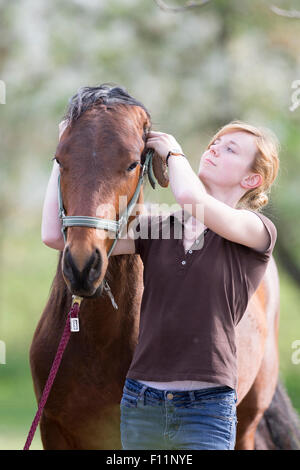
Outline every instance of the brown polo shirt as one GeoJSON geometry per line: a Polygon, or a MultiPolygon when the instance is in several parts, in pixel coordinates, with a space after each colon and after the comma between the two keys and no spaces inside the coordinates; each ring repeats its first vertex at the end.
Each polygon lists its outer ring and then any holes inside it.
{"type": "Polygon", "coordinates": [[[141,257],[144,267],[143,277],[144,285],[140,316],[140,325],[138,341],[127,377],[138,380],[161,381],[193,380],[210,382],[227,385],[232,388],[237,388],[237,363],[235,333],[235,327],[242,318],[250,298],[260,284],[273,250],[277,236],[276,228],[270,219],[261,213],[255,212],[263,222],[270,236],[270,242],[266,251],[262,253],[240,244],[229,241],[208,229],[195,241],[190,250],[185,252],[183,242],[184,220],[190,215],[181,211],[181,219],[172,213],[168,216],[143,216],[136,227],[136,231],[140,231],[141,237],[134,239],[136,252],[141,257]]]}

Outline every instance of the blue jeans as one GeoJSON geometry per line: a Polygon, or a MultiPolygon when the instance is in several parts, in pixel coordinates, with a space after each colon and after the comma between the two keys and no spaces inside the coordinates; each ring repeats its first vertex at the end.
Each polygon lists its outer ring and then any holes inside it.
{"type": "Polygon", "coordinates": [[[123,450],[173,450],[234,450],[236,434],[236,392],[231,387],[221,386],[190,391],[171,391],[160,390],[147,386],[132,379],[126,379],[120,406],[121,412],[121,438],[123,450]]]}

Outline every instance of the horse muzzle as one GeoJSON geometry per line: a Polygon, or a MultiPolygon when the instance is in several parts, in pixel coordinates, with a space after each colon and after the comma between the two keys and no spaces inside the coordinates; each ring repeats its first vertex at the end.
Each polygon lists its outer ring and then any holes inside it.
{"type": "Polygon", "coordinates": [[[62,262],[62,270],[64,278],[72,294],[83,297],[97,297],[101,295],[103,288],[101,276],[104,271],[103,261],[99,249],[95,248],[92,252],[89,257],[86,258],[84,263],[79,263],[83,266],[79,267],[78,261],[73,255],[68,245],[64,251],[62,262]]]}

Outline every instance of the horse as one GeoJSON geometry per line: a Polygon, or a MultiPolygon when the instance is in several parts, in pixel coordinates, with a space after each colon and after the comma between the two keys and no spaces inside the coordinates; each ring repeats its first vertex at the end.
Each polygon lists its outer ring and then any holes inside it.
{"type": "MultiPolygon", "coordinates": [[[[138,337],[140,307],[143,290],[143,265],[139,255],[133,254],[106,256],[114,240],[99,236],[99,231],[89,227],[73,226],[67,229],[65,248],[59,255],[58,264],[48,300],[36,329],[30,349],[30,364],[36,398],[39,403],[64,326],[71,303],[75,284],[83,298],[80,309],[80,332],[72,334],[42,416],[40,426],[43,449],[89,449],[117,450],[122,448],[120,438],[120,402],[126,375],[130,365],[138,337]],[[115,309],[103,288],[104,277],[108,279],[111,291],[119,308],[115,309]]],[[[119,196],[126,196],[130,200],[138,184],[139,172],[136,163],[144,164],[147,133],[151,127],[151,117],[144,105],[128,94],[124,88],[104,84],[97,87],[83,87],[71,98],[65,119],[68,123],[56,150],[56,156],[61,166],[61,192],[67,215],[81,215],[101,218],[105,216],[111,219],[120,215],[119,196]]],[[[259,424],[271,406],[274,393],[278,388],[278,363],[279,279],[275,261],[272,257],[260,286],[251,298],[244,316],[237,327],[238,387],[236,449],[254,449],[258,440],[261,447],[278,448],[264,427],[259,430],[259,424]]],[[[169,181],[165,162],[154,152],[153,159],[154,175],[161,187],[167,187],[169,181]]],[[[137,200],[137,207],[144,205],[143,185],[137,200]]],[[[128,220],[129,225],[141,213],[138,209],[128,220]]],[[[279,432],[286,436],[288,423],[279,432]]]]}

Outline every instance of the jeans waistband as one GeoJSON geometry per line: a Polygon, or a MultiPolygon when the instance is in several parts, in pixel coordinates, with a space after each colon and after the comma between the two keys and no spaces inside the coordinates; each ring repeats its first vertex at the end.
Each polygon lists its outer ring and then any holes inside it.
{"type": "Polygon", "coordinates": [[[221,395],[226,395],[231,398],[234,397],[236,403],[237,401],[237,397],[236,390],[231,388],[228,386],[219,386],[206,388],[195,390],[184,391],[168,390],[159,390],[141,383],[133,379],[126,378],[124,389],[130,390],[130,393],[136,394],[139,398],[146,397],[159,401],[168,401],[172,395],[172,403],[180,402],[193,401],[206,398],[216,398],[221,395]]]}

